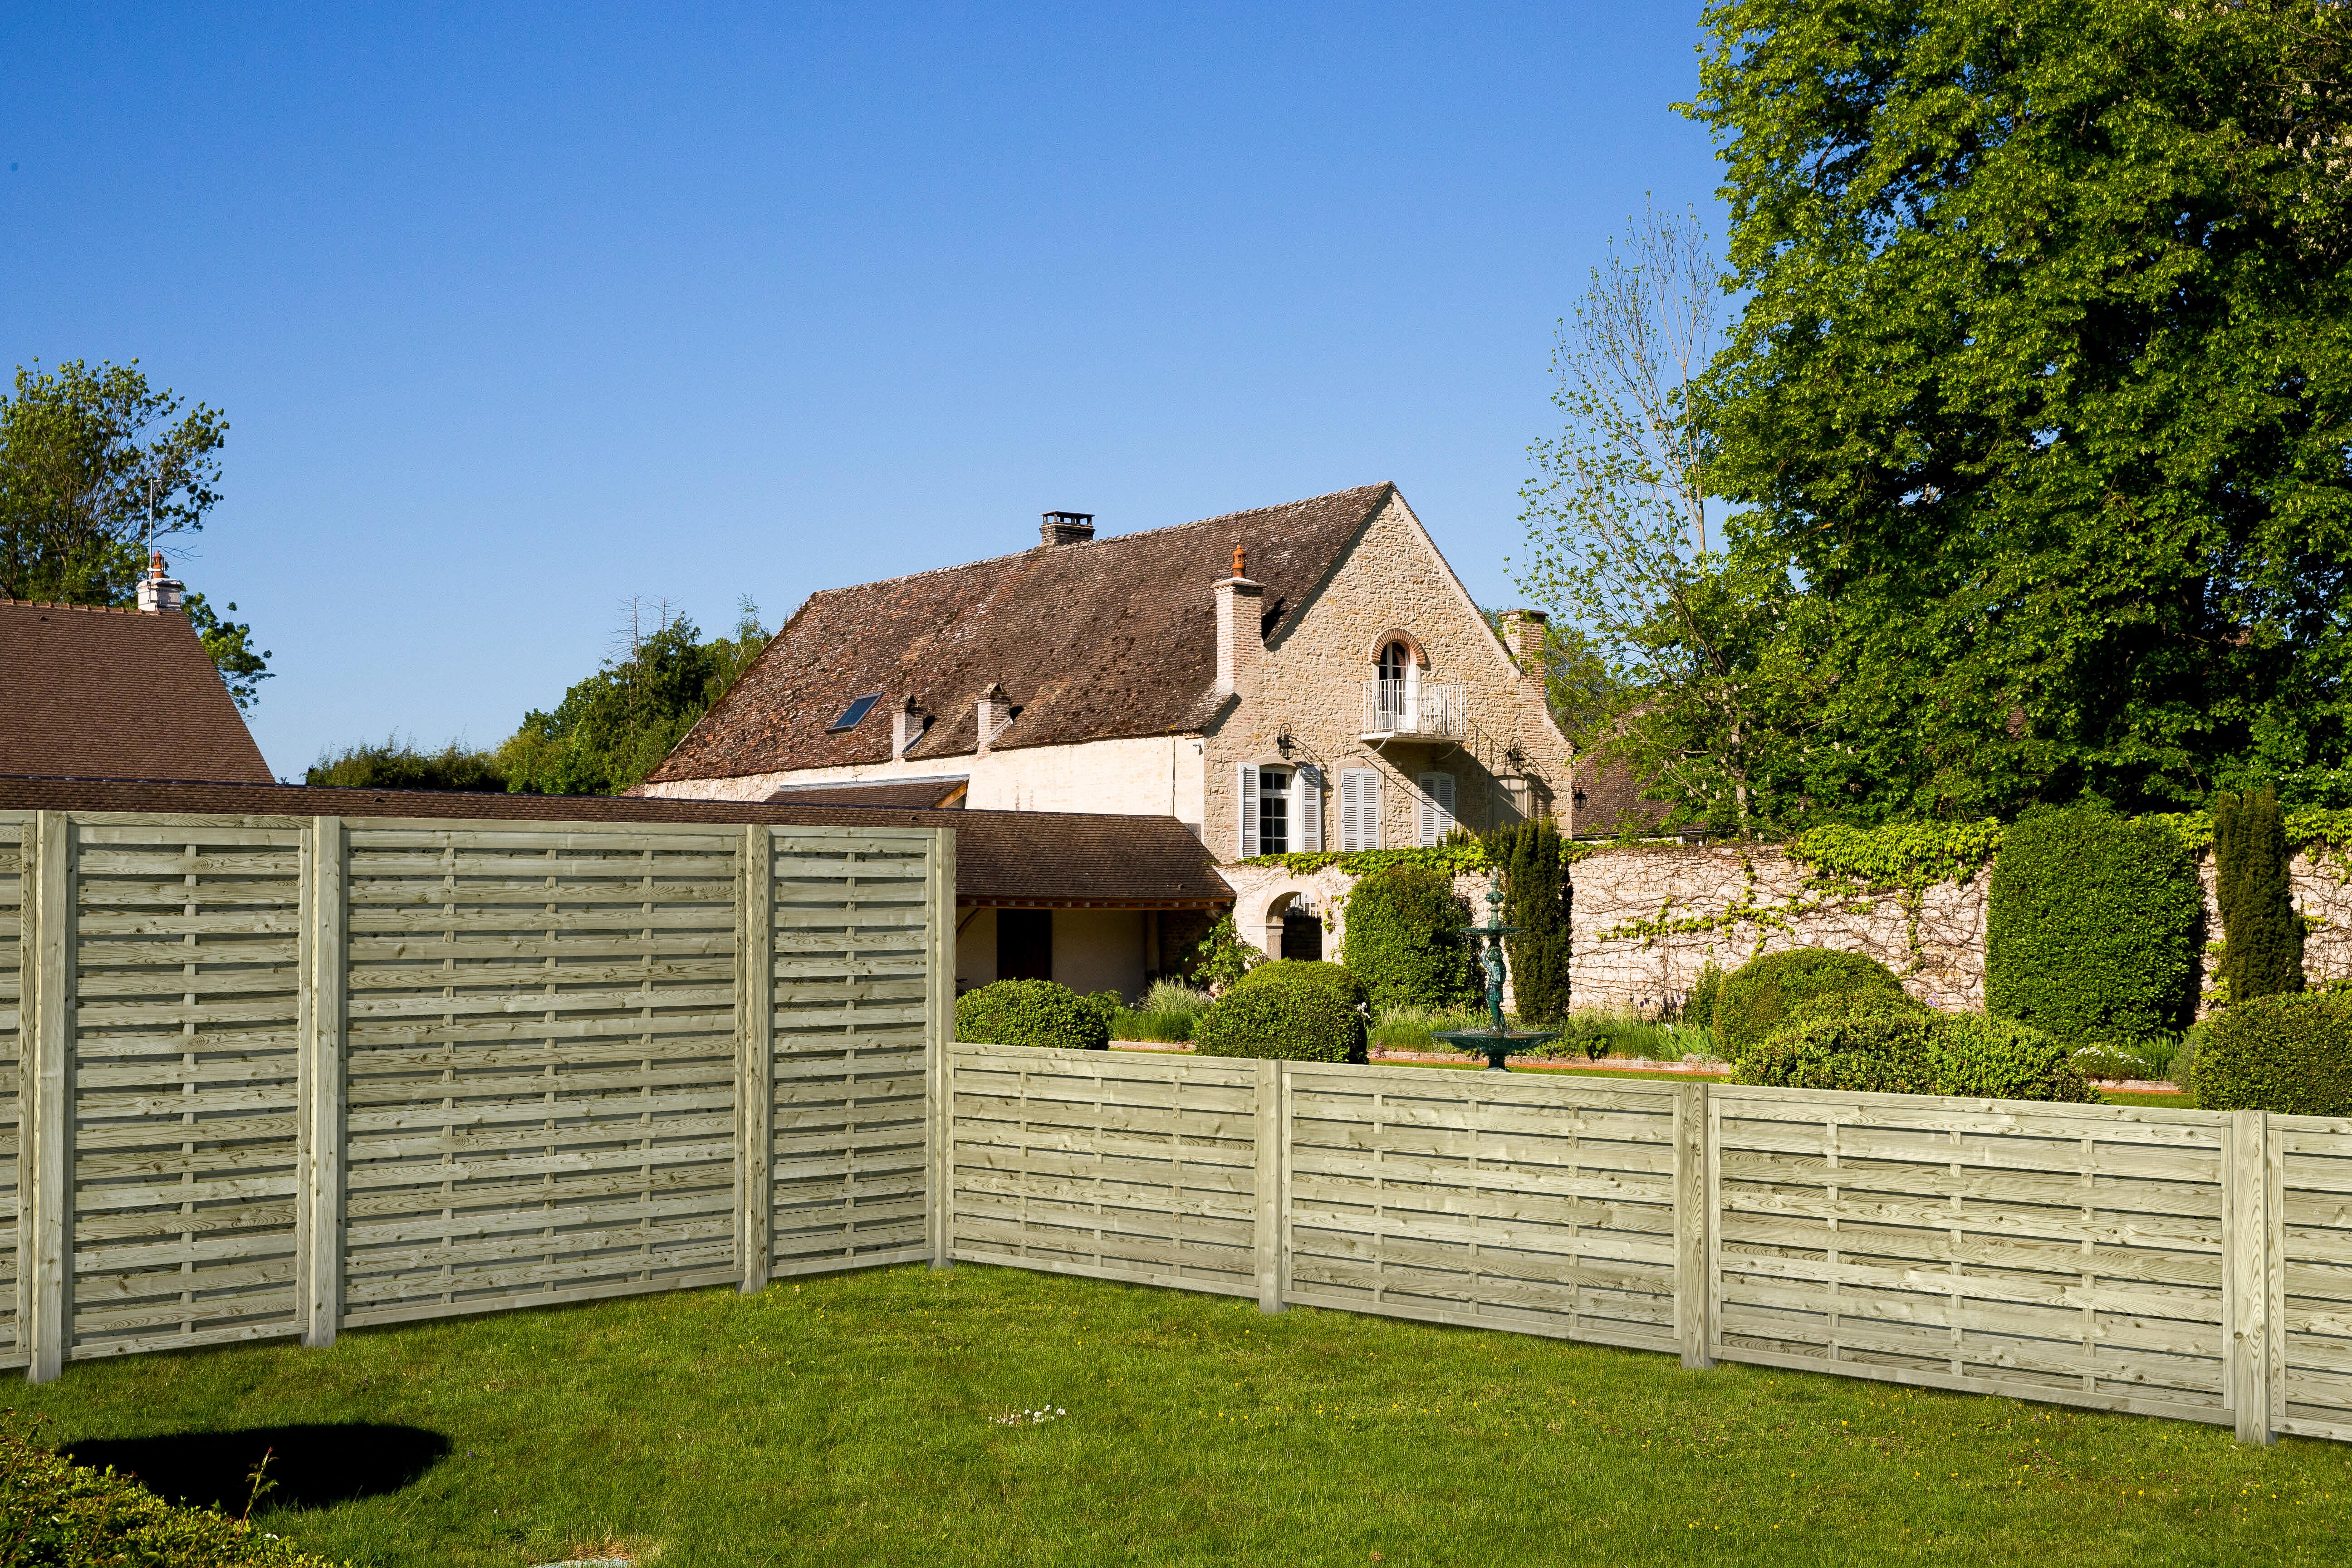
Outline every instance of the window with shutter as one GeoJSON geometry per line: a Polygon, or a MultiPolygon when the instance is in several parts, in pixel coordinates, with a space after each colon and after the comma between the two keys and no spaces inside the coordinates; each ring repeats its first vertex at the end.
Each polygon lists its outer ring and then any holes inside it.
{"type": "Polygon", "coordinates": [[[1295,811],[1298,851],[1306,853],[1319,853],[1322,848],[1322,777],[1319,768],[1310,764],[1301,764],[1295,773],[1295,811]]]}
{"type": "Polygon", "coordinates": [[[1340,849],[1346,853],[1381,848],[1381,798],[1379,772],[1371,769],[1345,769],[1340,773],[1340,849]]]}
{"type": "Polygon", "coordinates": [[[1442,844],[1455,825],[1454,777],[1450,773],[1432,773],[1420,775],[1419,829],[1417,836],[1420,846],[1433,847],[1442,844]]]}
{"type": "Polygon", "coordinates": [[[1258,770],[1254,764],[1242,764],[1239,769],[1239,858],[1247,858],[1258,854],[1259,783],[1258,770]]]}

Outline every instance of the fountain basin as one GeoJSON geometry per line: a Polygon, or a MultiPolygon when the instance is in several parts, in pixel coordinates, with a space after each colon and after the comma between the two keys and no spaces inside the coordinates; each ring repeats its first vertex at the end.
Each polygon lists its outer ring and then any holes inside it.
{"type": "Polygon", "coordinates": [[[1431,1038],[1446,1041],[1457,1048],[1486,1055],[1488,1070],[1507,1070],[1506,1058],[1511,1054],[1559,1038],[1559,1031],[1481,1029],[1433,1032],[1431,1038]]]}

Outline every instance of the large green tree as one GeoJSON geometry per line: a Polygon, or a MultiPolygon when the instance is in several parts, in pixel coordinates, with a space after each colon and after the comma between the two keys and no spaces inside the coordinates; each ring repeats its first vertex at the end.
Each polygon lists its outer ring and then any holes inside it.
{"type": "Polygon", "coordinates": [[[1732,285],[1746,303],[1696,401],[1712,490],[1738,501],[1731,554],[1803,587],[1803,665],[1824,674],[1808,706],[1817,734],[1782,757],[1787,792],[1813,814],[1863,818],[1978,815],[2090,792],[2127,805],[2195,803],[2215,786],[2274,780],[2287,799],[2352,799],[2352,5],[2287,0],[1727,0],[1706,14],[1714,40],[1690,113],[1715,132],[1727,170],[1732,285]]]}
{"type": "MultiPolygon", "coordinates": [[[[124,365],[68,361],[50,370],[18,367],[12,394],[0,395],[0,596],[110,606],[129,606],[147,563],[150,546],[203,529],[206,513],[219,500],[220,457],[229,426],[220,411],[152,386],[135,361],[124,365]]],[[[230,620],[195,592],[184,600],[188,617],[241,709],[252,706],[271,654],[254,646],[251,625],[230,620]]]]}

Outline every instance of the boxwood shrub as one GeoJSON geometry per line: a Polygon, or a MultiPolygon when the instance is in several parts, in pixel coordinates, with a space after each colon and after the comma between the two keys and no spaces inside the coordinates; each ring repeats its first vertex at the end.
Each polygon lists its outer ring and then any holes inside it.
{"type": "Polygon", "coordinates": [[[2280,1113],[2332,1116],[2352,1116],[2352,992],[2281,994],[2234,1004],[2205,1026],[2187,1078],[2199,1106],[2217,1110],[2259,1109],[2280,1113]]]}
{"type": "Polygon", "coordinates": [[[1787,1023],[1742,1055],[1736,1066],[1736,1081],[1817,1089],[2094,1104],[2098,1100],[2061,1041],[2027,1025],[1970,1014],[1941,1014],[1915,1004],[1909,1007],[1827,1009],[1787,1023]]]}
{"type": "Polygon", "coordinates": [[[2189,1022],[2203,913],[2202,892],[2192,854],[2178,833],[2155,818],[2126,819],[2095,804],[2031,810],[2005,831],[1989,884],[1986,997],[1990,1013],[2034,1025],[2071,1047],[2133,1041],[2181,1028],[2189,1022]]]}
{"type": "Polygon", "coordinates": [[[1873,992],[1889,995],[1901,995],[1901,984],[1887,967],[1864,955],[1820,948],[1801,948],[1760,954],[1724,978],[1717,992],[1712,1026],[1721,1055],[1738,1057],[1789,1018],[1791,1009],[1805,1000],[1840,994],[1873,992]]]}
{"type": "Polygon", "coordinates": [[[0,1429],[0,1529],[7,1537],[1,1562],[57,1568],[333,1568],[329,1560],[299,1551],[244,1521],[228,1519],[215,1509],[177,1506],[156,1497],[128,1476],[72,1463],[38,1447],[22,1418],[10,1416],[0,1429]]]}
{"type": "Polygon", "coordinates": [[[1360,978],[1339,964],[1306,961],[1279,961],[1258,967],[1231,988],[1198,1020],[1192,1041],[1196,1055],[1358,1063],[1367,1060],[1366,989],[1360,978]]]}
{"type": "Polygon", "coordinates": [[[1483,979],[1474,977],[1468,942],[1460,933],[1472,921],[1468,903],[1454,892],[1450,875],[1442,868],[1402,862],[1374,871],[1360,879],[1347,900],[1342,957],[1347,967],[1362,979],[1377,1009],[1416,1007],[1440,1010],[1470,1005],[1483,994],[1483,979]]]}
{"type": "Polygon", "coordinates": [[[1084,997],[1054,981],[1010,980],[982,986],[958,998],[955,1010],[957,1038],[972,1043],[1073,1049],[1108,1049],[1112,1015],[1095,998],[1084,997]]]}

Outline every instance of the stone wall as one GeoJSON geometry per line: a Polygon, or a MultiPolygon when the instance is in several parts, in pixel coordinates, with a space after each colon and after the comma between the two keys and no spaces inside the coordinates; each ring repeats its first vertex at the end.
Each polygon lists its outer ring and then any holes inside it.
{"type": "MultiPolygon", "coordinates": [[[[1929,887],[1920,901],[1915,968],[1910,914],[1899,892],[1832,902],[1805,887],[1806,868],[1777,849],[1645,845],[1601,847],[1573,868],[1573,986],[1580,1005],[1644,1010],[1681,1002],[1709,958],[1728,972],[1761,951],[1815,945],[1865,953],[1903,975],[1910,992],[1939,1008],[1980,1010],[1984,1006],[1985,937],[1989,873],[1929,887]],[[1718,925],[1716,919],[1738,907],[1773,911],[1788,929],[1750,919],[1718,925]],[[1625,926],[1700,924],[1696,931],[1623,933],[1625,926]]],[[[1305,893],[1326,911],[1335,955],[1352,879],[1333,868],[1298,878],[1273,867],[1233,866],[1223,871],[1236,890],[1235,921],[1245,940],[1278,931],[1281,910],[1292,897],[1305,893]]],[[[2323,922],[2306,938],[2305,972],[2310,980],[2352,979],[2352,881],[2299,854],[2290,868],[2296,908],[2323,922]]],[[[2210,856],[2203,863],[2208,930],[2217,941],[2220,929],[2210,856]]],[[[1474,898],[1484,891],[1484,878],[1463,878],[1456,889],[1474,898]]]]}

